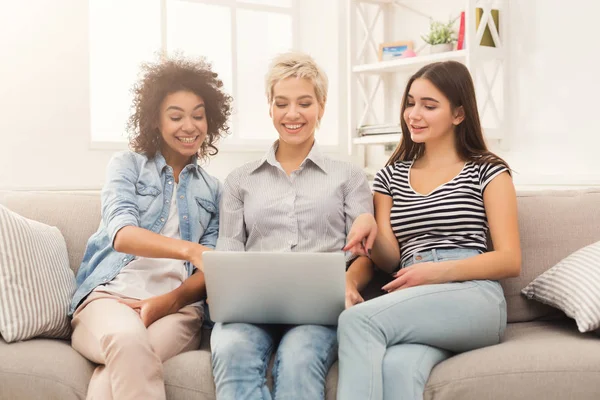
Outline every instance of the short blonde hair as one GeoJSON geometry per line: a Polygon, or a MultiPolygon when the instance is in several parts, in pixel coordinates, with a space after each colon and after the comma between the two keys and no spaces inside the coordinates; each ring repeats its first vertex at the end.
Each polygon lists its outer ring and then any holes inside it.
{"type": "Polygon", "coordinates": [[[307,54],[299,52],[288,52],[277,56],[273,59],[270,65],[265,79],[266,93],[269,104],[273,101],[273,88],[276,83],[284,79],[291,77],[304,78],[311,81],[315,90],[316,99],[320,106],[324,107],[327,99],[328,85],[328,79],[326,74],[317,64],[312,57],[307,54]]]}

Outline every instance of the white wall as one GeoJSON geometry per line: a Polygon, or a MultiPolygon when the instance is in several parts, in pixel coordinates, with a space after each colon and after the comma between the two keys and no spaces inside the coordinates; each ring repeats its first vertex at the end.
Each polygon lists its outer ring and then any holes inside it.
{"type": "MultiPolygon", "coordinates": [[[[29,0],[25,1],[3,1],[0,6],[0,121],[0,189],[99,189],[104,181],[105,166],[115,150],[92,149],[90,145],[88,34],[88,0],[29,0]]],[[[337,49],[338,1],[301,0],[300,49],[311,53],[329,74],[334,77],[339,66],[337,49]]],[[[229,171],[245,162],[261,157],[265,149],[257,151],[223,151],[209,163],[206,170],[223,180],[229,171]]],[[[330,88],[330,104],[323,122],[323,129],[338,130],[337,104],[340,88],[335,79],[330,88]]]]}
{"type": "MultiPolygon", "coordinates": [[[[0,188],[99,188],[103,182],[105,165],[113,151],[89,149],[89,95],[87,21],[87,0],[31,0],[3,2],[0,6],[0,119],[0,188]]],[[[599,110],[600,76],[594,63],[596,15],[600,15],[600,3],[583,0],[572,0],[568,3],[556,0],[511,0],[509,49],[511,80],[512,127],[507,150],[495,148],[517,172],[516,182],[525,186],[541,184],[566,185],[577,183],[585,185],[600,185],[600,127],[599,110]]],[[[303,24],[300,29],[302,49],[313,54],[331,76],[339,72],[340,86],[333,77],[327,117],[339,111],[339,120],[327,122],[329,129],[346,129],[345,116],[344,38],[340,34],[339,19],[343,17],[342,1],[299,0],[303,24]]],[[[222,179],[235,166],[261,156],[262,152],[222,153],[210,162],[207,170],[222,179]]]]}
{"type": "Polygon", "coordinates": [[[89,94],[87,28],[87,2],[80,0],[3,1],[0,12],[0,46],[2,57],[0,64],[0,118],[2,122],[0,132],[0,188],[35,187],[95,187],[104,175],[104,169],[109,157],[109,152],[89,150],[89,94]]]}
{"type": "Polygon", "coordinates": [[[600,185],[600,69],[594,61],[598,48],[596,44],[597,18],[600,13],[600,3],[584,0],[572,0],[568,2],[555,0],[540,0],[514,1],[510,1],[510,31],[509,48],[511,83],[512,122],[507,151],[498,150],[517,172],[515,181],[522,184],[567,185],[571,184],[600,185]]]}

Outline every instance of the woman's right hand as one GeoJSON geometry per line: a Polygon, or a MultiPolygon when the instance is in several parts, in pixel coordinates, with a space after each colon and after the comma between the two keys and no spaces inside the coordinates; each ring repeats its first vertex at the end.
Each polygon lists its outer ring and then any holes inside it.
{"type": "Polygon", "coordinates": [[[172,291],[170,292],[159,296],[156,296],[143,300],[122,299],[118,301],[127,305],[137,312],[142,320],[146,328],[153,324],[156,321],[170,314],[176,313],[179,309],[177,305],[177,298],[172,291]]]}
{"type": "Polygon", "coordinates": [[[208,249],[204,246],[198,244],[192,243],[190,249],[189,247],[188,253],[187,260],[199,270],[199,271],[204,272],[203,267],[202,252],[212,250],[208,249]]]}
{"type": "Polygon", "coordinates": [[[377,234],[377,224],[373,215],[366,213],[357,217],[352,225],[347,237],[347,243],[343,250],[346,251],[351,251],[352,254],[360,256],[366,256],[370,258],[370,253],[375,241],[377,234]]]}

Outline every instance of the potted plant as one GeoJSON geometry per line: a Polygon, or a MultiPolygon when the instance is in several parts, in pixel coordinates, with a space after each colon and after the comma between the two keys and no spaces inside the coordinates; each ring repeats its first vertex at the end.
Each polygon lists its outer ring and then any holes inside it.
{"type": "Polygon", "coordinates": [[[453,43],[457,40],[455,36],[455,31],[453,27],[454,24],[457,19],[456,18],[445,23],[437,21],[431,20],[429,34],[420,36],[427,44],[431,45],[430,52],[433,53],[452,51],[453,47],[453,43]]]}

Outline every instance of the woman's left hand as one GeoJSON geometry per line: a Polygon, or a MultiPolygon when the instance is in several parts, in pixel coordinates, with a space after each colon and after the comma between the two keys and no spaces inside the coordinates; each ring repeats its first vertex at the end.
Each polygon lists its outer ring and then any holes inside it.
{"type": "Polygon", "coordinates": [[[366,213],[358,216],[355,220],[347,236],[347,243],[343,250],[346,251],[351,251],[352,254],[360,256],[365,256],[370,257],[370,252],[374,244],[377,234],[377,224],[373,215],[366,213]]]}
{"type": "Polygon", "coordinates": [[[395,279],[382,287],[382,290],[390,292],[415,286],[444,283],[447,281],[444,279],[445,271],[444,262],[423,262],[406,267],[401,269],[393,275],[395,279]]]}
{"type": "Polygon", "coordinates": [[[121,299],[120,302],[130,307],[138,313],[146,328],[150,326],[151,324],[167,315],[171,314],[178,311],[176,305],[176,298],[170,293],[153,297],[143,300],[139,300],[121,299]]]}

